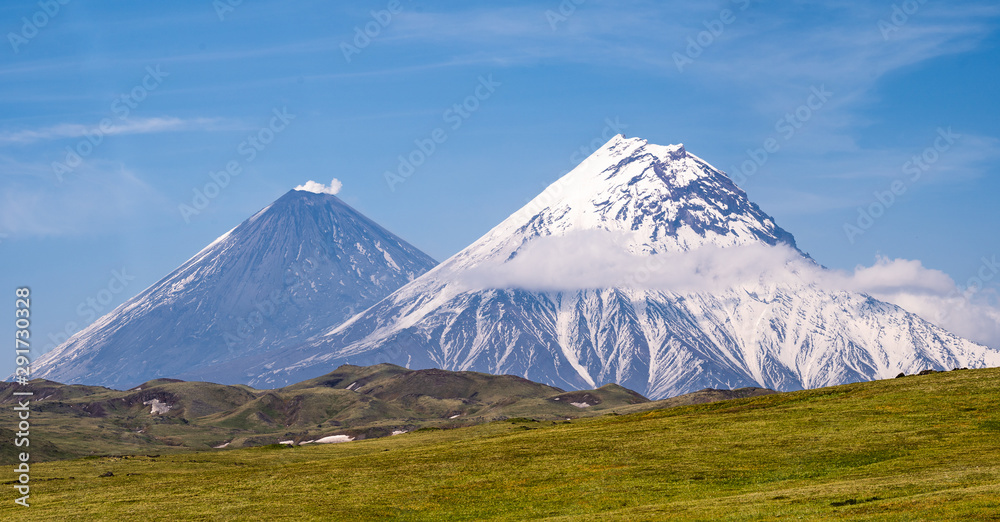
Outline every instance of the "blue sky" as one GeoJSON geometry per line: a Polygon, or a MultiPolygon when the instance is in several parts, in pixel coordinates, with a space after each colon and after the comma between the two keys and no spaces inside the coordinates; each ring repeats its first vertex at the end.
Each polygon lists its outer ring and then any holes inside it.
{"type": "Polygon", "coordinates": [[[364,2],[191,1],[163,2],[6,1],[0,7],[0,167],[0,277],[3,288],[32,287],[35,347],[44,349],[162,277],[211,241],[299,183],[339,179],[342,199],[441,261],[470,243],[554,181],[615,131],[663,144],[683,142],[688,150],[726,171],[815,258],[828,267],[846,269],[872,264],[877,256],[910,259],[949,274],[961,288],[979,273],[986,289],[1000,288],[988,261],[999,255],[997,202],[1000,194],[999,7],[995,2],[755,2],[603,2],[595,0],[532,2],[364,2]],[[403,183],[389,184],[385,176],[438,128],[444,138],[403,183]],[[233,163],[240,171],[194,215],[178,209],[233,163]]]}

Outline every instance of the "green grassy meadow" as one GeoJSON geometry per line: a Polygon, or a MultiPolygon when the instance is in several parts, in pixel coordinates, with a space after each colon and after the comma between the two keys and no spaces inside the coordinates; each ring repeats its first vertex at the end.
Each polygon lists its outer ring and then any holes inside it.
{"type": "Polygon", "coordinates": [[[31,508],[16,507],[10,483],[6,485],[8,500],[0,504],[0,518],[7,520],[451,520],[479,519],[624,520],[1000,520],[1000,368],[949,372],[618,415],[611,414],[568,421],[513,419],[454,429],[428,429],[401,435],[333,445],[277,446],[155,456],[92,457],[35,464],[32,468],[31,508]]]}

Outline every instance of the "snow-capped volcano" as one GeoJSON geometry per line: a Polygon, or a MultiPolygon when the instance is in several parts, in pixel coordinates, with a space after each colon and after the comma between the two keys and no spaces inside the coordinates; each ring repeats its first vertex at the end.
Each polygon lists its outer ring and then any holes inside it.
{"type": "Polygon", "coordinates": [[[617,135],[583,162],[455,258],[462,262],[500,255],[508,256],[533,238],[583,230],[604,230],[622,233],[626,239],[620,246],[630,253],[650,254],[683,251],[707,245],[723,247],[756,244],[774,245],[781,243],[794,247],[794,238],[765,214],[724,174],[685,150],[683,145],[659,146],[637,138],[629,139],[617,135]]]}
{"type": "Polygon", "coordinates": [[[247,381],[246,367],[269,360],[274,352],[303,343],[310,335],[353,316],[433,267],[436,261],[354,210],[334,195],[303,190],[292,190],[206,247],[173,272],[36,361],[34,376],[64,382],[127,388],[160,376],[240,384],[247,381]]]}
{"type": "Polygon", "coordinates": [[[473,244],[357,316],[255,368],[254,386],[277,386],[325,373],[342,363],[363,364],[390,362],[410,367],[509,373],[560,387],[587,388],[615,382],[655,399],[711,387],[762,386],[786,391],[891,376],[925,369],[1000,365],[1000,353],[954,335],[897,306],[843,289],[829,289],[801,277],[804,272],[824,270],[795,248],[795,241],[723,174],[679,145],[661,146],[617,135],[580,165],[473,244]]]}

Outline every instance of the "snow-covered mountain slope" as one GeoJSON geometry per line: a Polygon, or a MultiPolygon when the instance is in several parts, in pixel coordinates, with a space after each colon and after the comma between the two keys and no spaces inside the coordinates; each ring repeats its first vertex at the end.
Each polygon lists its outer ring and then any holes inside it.
{"type": "MultiPolygon", "coordinates": [[[[588,388],[614,382],[656,399],[712,387],[758,386],[789,390],[894,376],[900,372],[1000,365],[1000,353],[958,337],[894,305],[864,295],[832,289],[794,277],[750,277],[715,288],[674,288],[642,283],[651,275],[623,277],[620,284],[605,285],[587,272],[603,262],[573,235],[601,230],[615,236],[615,248],[640,261],[653,276],[674,271],[670,255],[720,249],[738,264],[749,248],[784,249],[799,261],[776,263],[772,271],[792,274],[804,264],[822,270],[794,247],[794,239],[755,205],[722,173],[678,146],[660,146],[618,135],[589,158],[475,243],[357,316],[253,369],[255,386],[279,386],[326,372],[344,362],[361,365],[387,361],[409,367],[508,373],[560,387],[588,388]],[[585,258],[575,287],[566,283],[519,285],[516,277],[491,287],[482,277],[528,262],[514,271],[548,274],[544,264],[561,260],[551,257],[585,258]],[[529,249],[557,237],[576,246],[541,259],[529,249]]],[[[570,263],[551,275],[554,280],[577,268],[570,263]]]]}
{"type": "Polygon", "coordinates": [[[589,230],[607,230],[621,234],[625,239],[620,246],[629,253],[642,254],[684,251],[708,245],[723,247],[757,244],[796,246],[792,235],[780,228],[765,214],[723,173],[685,150],[683,145],[659,146],[637,138],[628,139],[618,134],[583,162],[473,244],[449,260],[447,265],[453,268],[467,268],[485,259],[513,257],[518,249],[533,239],[542,236],[559,236],[572,231],[589,230]]]}
{"type": "Polygon", "coordinates": [[[222,236],[163,279],[126,302],[35,362],[35,376],[62,382],[127,388],[158,377],[211,380],[226,383],[247,382],[246,368],[271,359],[271,354],[302,343],[312,334],[357,314],[436,265],[433,259],[365,217],[333,195],[293,190],[222,236]]]}

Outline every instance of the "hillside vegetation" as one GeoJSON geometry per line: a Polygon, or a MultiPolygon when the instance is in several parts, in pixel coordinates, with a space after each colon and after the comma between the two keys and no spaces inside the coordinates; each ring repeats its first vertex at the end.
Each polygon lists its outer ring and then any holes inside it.
{"type": "MultiPolygon", "coordinates": [[[[126,391],[37,380],[31,383],[32,460],[41,461],[72,457],[164,453],[260,446],[282,442],[300,443],[340,435],[360,440],[427,428],[453,428],[516,417],[552,420],[598,415],[620,407],[651,403],[644,397],[612,383],[595,390],[568,392],[513,376],[437,370],[411,370],[388,364],[365,367],[345,365],[324,376],[275,390],[258,390],[242,385],[233,386],[168,379],[157,379],[126,391]]],[[[20,398],[12,395],[21,385],[0,382],[0,430],[18,425],[13,407],[20,398]]],[[[0,460],[4,463],[15,463],[14,435],[0,439],[0,460]]],[[[713,400],[722,391],[709,391],[702,400],[713,400]]]]}
{"type": "Polygon", "coordinates": [[[1000,368],[948,372],[617,415],[610,414],[571,421],[510,419],[457,429],[424,431],[335,445],[277,446],[163,456],[97,457],[33,465],[31,509],[17,508],[11,501],[0,504],[0,517],[25,520],[369,520],[379,518],[409,520],[501,519],[646,520],[684,519],[701,520],[997,520],[1000,508],[1000,368]]]}

